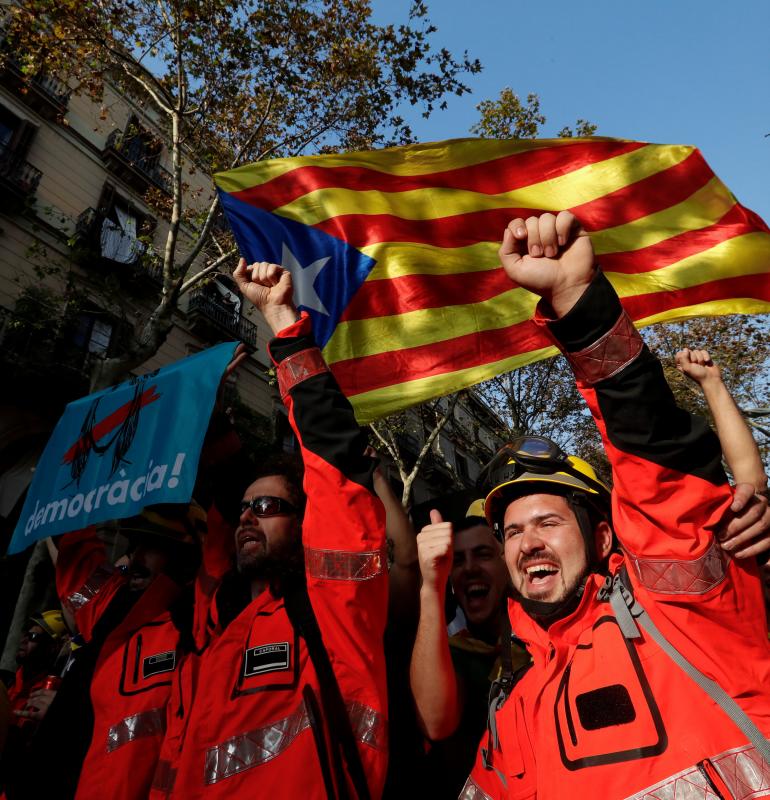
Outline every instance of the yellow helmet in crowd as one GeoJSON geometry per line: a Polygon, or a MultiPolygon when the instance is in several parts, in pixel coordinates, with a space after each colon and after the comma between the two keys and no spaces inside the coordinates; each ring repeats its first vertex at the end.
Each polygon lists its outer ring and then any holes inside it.
{"type": "Polygon", "coordinates": [[[56,610],[49,610],[30,616],[30,622],[40,627],[55,641],[60,640],[63,636],[69,632],[61,612],[56,610]]]}
{"type": "Polygon", "coordinates": [[[492,528],[500,529],[503,515],[509,503],[516,498],[541,491],[549,493],[556,492],[569,496],[576,492],[581,494],[598,510],[609,517],[610,509],[610,490],[599,477],[593,467],[583,459],[565,453],[553,442],[545,437],[533,436],[524,436],[503,447],[486,467],[484,477],[487,485],[492,487],[485,499],[485,517],[492,528]]]}

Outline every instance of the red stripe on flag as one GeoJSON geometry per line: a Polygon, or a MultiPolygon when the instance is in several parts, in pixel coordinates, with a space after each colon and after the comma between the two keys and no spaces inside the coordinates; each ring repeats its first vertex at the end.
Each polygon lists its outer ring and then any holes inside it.
{"type": "Polygon", "coordinates": [[[721,279],[678,290],[640,295],[622,298],[622,302],[632,319],[636,320],[667,311],[717,300],[728,300],[738,298],[750,298],[770,303],[770,280],[767,273],[762,273],[721,279]]]}
{"type": "Polygon", "coordinates": [[[391,215],[366,215],[362,214],[340,215],[316,224],[312,227],[321,230],[358,248],[381,242],[413,242],[448,248],[462,247],[476,244],[481,241],[497,241],[502,239],[502,233],[509,222],[516,217],[525,217],[543,214],[543,209],[515,208],[500,208],[424,220],[410,220],[391,215]]]}
{"type": "Polygon", "coordinates": [[[340,322],[396,315],[416,310],[483,302],[511,289],[514,285],[501,268],[486,271],[437,275],[407,275],[390,279],[368,280],[361,286],[340,318],[340,322]]]}
{"type": "MultiPolygon", "coordinates": [[[[544,209],[522,208],[501,208],[424,220],[411,220],[392,215],[353,214],[336,216],[312,226],[357,248],[384,241],[421,243],[448,248],[467,246],[482,241],[496,241],[502,238],[502,231],[512,219],[542,214],[544,209]]],[[[715,177],[698,153],[694,153],[683,162],[609,194],[570,209],[590,232],[627,223],[683,202],[715,177]]]]}
{"type": "Polygon", "coordinates": [[[714,178],[714,174],[698,151],[693,151],[685,160],[663,171],[656,173],[601,197],[570,209],[588,231],[595,231],[628,223],[682,202],[714,178]]]}
{"type": "MultiPolygon", "coordinates": [[[[359,320],[400,314],[416,310],[484,302],[512,288],[512,284],[500,268],[487,271],[434,275],[409,275],[386,279],[367,280],[359,289],[341,316],[341,321],[359,320]]],[[[641,274],[659,269],[714,246],[725,240],[756,231],[756,225],[751,212],[736,204],[723,218],[713,225],[703,229],[686,232],[640,250],[602,255],[598,260],[605,271],[627,274],[641,274]]]]}
{"type": "Polygon", "coordinates": [[[346,395],[350,396],[360,393],[415,379],[453,372],[460,365],[464,368],[472,367],[506,358],[517,352],[526,352],[547,346],[551,343],[530,319],[499,330],[484,330],[441,342],[427,344],[334,363],[331,368],[346,395]]]}
{"type": "Polygon", "coordinates": [[[231,193],[238,199],[269,211],[281,207],[310,192],[343,187],[359,191],[397,192],[441,187],[490,194],[506,192],[550,178],[554,178],[591,164],[632,152],[645,146],[642,142],[581,142],[532,150],[445,171],[415,175],[395,175],[366,167],[344,166],[301,166],[259,185],[231,193]]]}
{"type": "MultiPolygon", "coordinates": [[[[62,459],[62,464],[71,462],[78,451],[90,450],[92,442],[97,442],[121,424],[127,419],[130,409],[134,405],[132,400],[117,409],[94,426],[89,437],[85,435],[80,437],[66,452],[62,459]]],[[[144,391],[140,399],[140,409],[160,399],[161,395],[156,394],[157,386],[153,385],[144,391]]]]}
{"type": "MultiPolygon", "coordinates": [[[[332,365],[332,370],[346,395],[350,396],[399,383],[441,374],[451,374],[459,364],[465,369],[501,360],[515,353],[525,353],[553,343],[529,320],[502,329],[481,331],[440,342],[341,361],[332,365]]],[[[669,310],[711,301],[745,297],[770,302],[770,282],[765,275],[748,275],[715,281],[671,292],[658,292],[622,299],[623,304],[633,319],[639,319],[669,310]]]]}
{"type": "Polygon", "coordinates": [[[763,232],[768,229],[755,214],[736,203],[718,222],[701,229],[687,231],[646,247],[631,251],[606,254],[599,256],[597,260],[605,272],[615,272],[629,274],[637,274],[663,268],[680,260],[711,248],[722,242],[741,235],[757,232],[757,220],[761,223],[763,232]]]}

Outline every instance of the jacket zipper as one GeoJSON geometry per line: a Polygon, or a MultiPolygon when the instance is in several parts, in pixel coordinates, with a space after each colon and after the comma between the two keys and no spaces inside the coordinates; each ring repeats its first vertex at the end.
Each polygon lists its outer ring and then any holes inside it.
{"type": "Polygon", "coordinates": [[[142,635],[138,633],[137,640],[135,660],[133,680],[134,684],[137,684],[139,679],[139,670],[141,654],[142,642],[142,635]]]}
{"type": "Polygon", "coordinates": [[[734,795],[725,784],[709,759],[705,758],[697,764],[698,769],[706,780],[710,788],[716,796],[722,800],[734,800],[734,795]]]}

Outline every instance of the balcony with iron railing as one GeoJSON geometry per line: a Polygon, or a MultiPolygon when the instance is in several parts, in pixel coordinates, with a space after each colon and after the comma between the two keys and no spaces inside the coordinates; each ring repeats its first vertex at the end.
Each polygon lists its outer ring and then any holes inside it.
{"type": "Polygon", "coordinates": [[[256,349],[257,343],[257,326],[245,317],[241,316],[239,308],[226,305],[221,298],[210,292],[205,286],[191,291],[189,298],[188,314],[194,328],[205,335],[222,334],[227,338],[236,338],[252,349],[256,349]]]}
{"type": "Polygon", "coordinates": [[[6,85],[17,93],[26,104],[48,119],[57,119],[64,115],[68,106],[71,90],[65,82],[54,76],[43,72],[30,75],[25,72],[24,65],[20,57],[11,50],[7,40],[3,40],[0,44],[0,58],[3,62],[2,67],[6,85]]]}
{"type": "Polygon", "coordinates": [[[89,207],[78,216],[75,228],[75,234],[71,242],[74,260],[84,266],[95,265],[116,268],[124,272],[129,269],[131,277],[146,278],[149,283],[157,287],[162,283],[162,266],[159,259],[151,255],[145,242],[121,229],[120,225],[101,212],[89,207]]]}
{"type": "Polygon", "coordinates": [[[0,208],[7,211],[11,205],[15,205],[34,196],[43,173],[24,159],[18,152],[4,144],[0,144],[0,208]]]}
{"type": "Polygon", "coordinates": [[[120,176],[139,191],[144,191],[152,185],[168,195],[173,194],[171,173],[160,165],[161,153],[150,145],[145,137],[138,133],[131,134],[116,129],[109,135],[102,153],[102,157],[109,169],[120,176]]]}

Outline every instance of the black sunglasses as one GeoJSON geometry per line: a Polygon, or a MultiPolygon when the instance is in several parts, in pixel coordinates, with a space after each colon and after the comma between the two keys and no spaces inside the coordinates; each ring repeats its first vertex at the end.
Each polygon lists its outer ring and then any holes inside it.
{"type": "Polygon", "coordinates": [[[28,641],[35,642],[43,639],[47,634],[43,632],[26,632],[25,635],[28,641]]]}
{"type": "Polygon", "coordinates": [[[243,500],[240,507],[242,515],[248,508],[256,517],[268,517],[283,514],[297,514],[298,510],[293,504],[283,498],[272,496],[257,496],[247,500],[243,500]]]}

